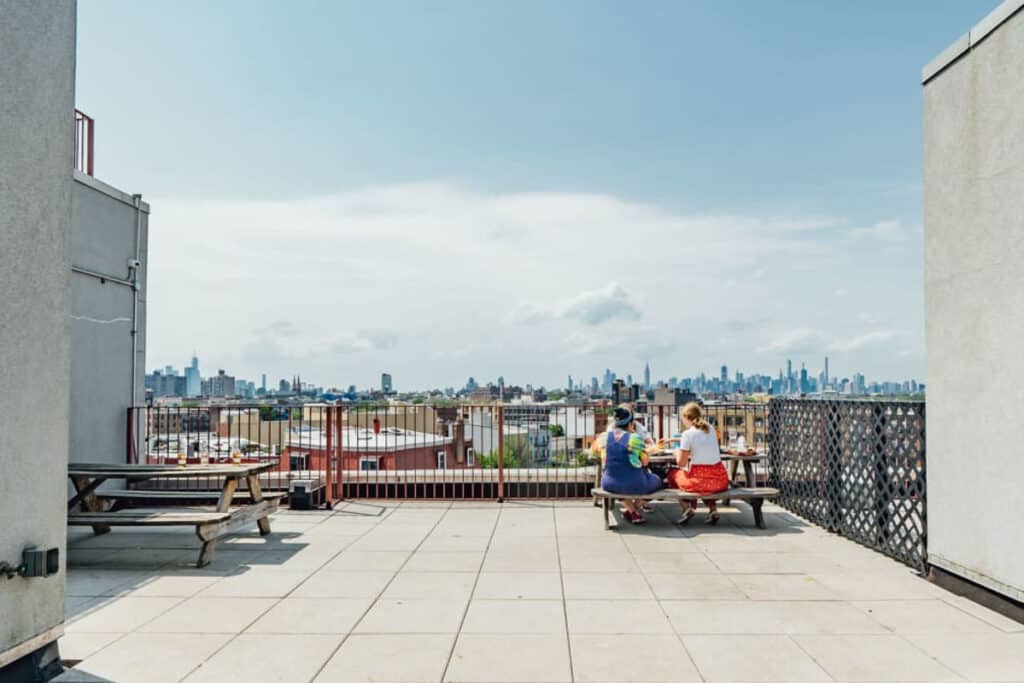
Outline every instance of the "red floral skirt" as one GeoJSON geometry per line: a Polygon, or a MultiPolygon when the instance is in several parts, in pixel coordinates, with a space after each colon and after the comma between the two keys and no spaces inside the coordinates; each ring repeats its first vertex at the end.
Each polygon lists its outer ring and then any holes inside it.
{"type": "Polygon", "coordinates": [[[688,471],[684,469],[671,469],[667,475],[668,484],[669,488],[675,488],[693,493],[709,495],[723,491],[729,488],[729,480],[725,466],[720,462],[714,465],[691,465],[688,471]]]}

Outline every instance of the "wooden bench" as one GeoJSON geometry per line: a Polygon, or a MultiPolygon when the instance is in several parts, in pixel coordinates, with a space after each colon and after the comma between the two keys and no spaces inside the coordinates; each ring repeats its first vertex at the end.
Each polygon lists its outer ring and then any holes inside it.
{"type": "MultiPolygon", "coordinates": [[[[271,532],[269,515],[277,511],[281,494],[263,495],[258,476],[276,466],[273,462],[235,465],[203,465],[196,467],[71,462],[66,471],[77,493],[67,503],[68,525],[91,526],[95,534],[107,533],[112,526],[194,526],[202,544],[197,563],[200,568],[209,564],[212,559],[218,539],[254,521],[263,536],[271,532]],[[117,511],[105,510],[97,492],[102,483],[113,479],[139,482],[164,479],[182,482],[195,477],[215,478],[221,482],[221,488],[216,500],[216,509],[199,511],[168,508],[153,510],[130,509],[117,511]],[[247,489],[247,496],[236,497],[236,490],[244,479],[247,489]]],[[[142,490],[134,493],[148,498],[182,499],[182,492],[175,490],[156,491],[142,490]]],[[[202,497],[206,492],[198,491],[202,497]]]]}
{"type": "Polygon", "coordinates": [[[674,489],[664,489],[645,495],[627,495],[609,492],[601,488],[593,488],[592,493],[595,500],[601,500],[604,513],[605,530],[610,529],[610,514],[613,501],[617,499],[633,499],[651,501],[667,501],[722,500],[743,500],[751,506],[756,526],[761,529],[765,528],[762,506],[764,501],[773,499],[779,495],[779,491],[774,488],[742,488],[734,487],[718,493],[710,495],[702,495],[674,489]]]}
{"type": "MultiPolygon", "coordinates": [[[[230,511],[185,510],[181,511],[155,510],[123,510],[115,512],[69,512],[67,524],[71,526],[194,526],[199,539],[205,543],[229,534],[247,524],[255,522],[276,511],[280,495],[273,494],[273,499],[269,495],[259,502],[230,511]]],[[[201,556],[199,566],[206,564],[208,559],[201,556]]]]}
{"type": "MultiPolygon", "coordinates": [[[[119,501],[127,501],[134,500],[138,501],[207,502],[217,502],[220,498],[222,491],[173,490],[167,489],[132,489],[128,490],[112,490],[100,491],[95,494],[96,499],[112,502],[112,509],[117,509],[119,501]]],[[[250,502],[250,493],[236,491],[232,497],[232,502],[250,502]]],[[[274,499],[279,501],[288,495],[282,492],[266,492],[262,494],[264,500],[274,499]]]]}

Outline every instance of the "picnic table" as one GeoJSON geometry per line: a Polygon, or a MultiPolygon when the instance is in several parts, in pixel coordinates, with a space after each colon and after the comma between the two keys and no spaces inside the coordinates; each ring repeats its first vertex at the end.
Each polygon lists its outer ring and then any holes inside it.
{"type": "MultiPolygon", "coordinates": [[[[738,467],[742,463],[744,471],[745,482],[747,487],[756,487],[756,481],[754,465],[765,461],[769,458],[766,454],[758,453],[747,455],[720,453],[720,459],[728,465],[730,482],[735,481],[738,467]]],[[[669,451],[662,451],[649,457],[650,464],[659,465],[675,465],[676,461],[675,455],[669,451]]]]}
{"type": "MultiPolygon", "coordinates": [[[[77,493],[67,503],[69,525],[91,526],[96,535],[107,533],[111,526],[194,526],[202,545],[196,567],[203,567],[212,560],[217,539],[255,521],[262,536],[271,533],[269,515],[277,510],[279,501],[283,494],[263,494],[258,474],[275,467],[277,463],[205,465],[181,467],[170,465],[120,465],[89,463],[69,463],[68,475],[77,493]],[[180,479],[197,476],[215,477],[223,482],[215,510],[199,510],[170,507],[143,510],[133,509],[113,511],[105,508],[102,499],[131,498],[136,491],[104,491],[97,495],[97,488],[110,479],[138,482],[156,479],[180,479]],[[248,496],[235,495],[242,479],[246,482],[248,496]],[[232,502],[243,503],[232,510],[232,502]]],[[[146,496],[179,502],[189,498],[188,492],[170,491],[146,491],[146,496]]]]}

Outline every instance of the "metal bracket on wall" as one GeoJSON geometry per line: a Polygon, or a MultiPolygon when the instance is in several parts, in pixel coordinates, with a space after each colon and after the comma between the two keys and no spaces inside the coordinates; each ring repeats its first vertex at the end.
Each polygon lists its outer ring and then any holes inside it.
{"type": "Polygon", "coordinates": [[[6,562],[0,562],[0,575],[2,575],[8,579],[12,579],[16,576],[23,576],[26,569],[24,564],[16,566],[6,562]]]}

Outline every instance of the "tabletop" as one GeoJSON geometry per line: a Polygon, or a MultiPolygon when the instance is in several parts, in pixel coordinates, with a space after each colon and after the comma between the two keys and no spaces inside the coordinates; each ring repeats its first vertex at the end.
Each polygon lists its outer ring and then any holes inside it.
{"type": "Polygon", "coordinates": [[[68,463],[68,476],[77,477],[141,479],[168,478],[178,478],[194,476],[210,476],[243,477],[272,469],[278,465],[278,462],[207,465],[191,465],[184,467],[169,465],[87,463],[68,463]]]}

